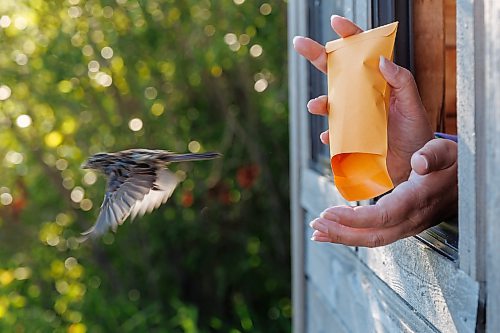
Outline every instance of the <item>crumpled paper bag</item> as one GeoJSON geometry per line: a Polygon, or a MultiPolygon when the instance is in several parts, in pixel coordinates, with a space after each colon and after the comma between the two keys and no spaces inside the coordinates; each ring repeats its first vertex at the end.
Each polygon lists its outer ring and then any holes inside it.
{"type": "Polygon", "coordinates": [[[388,147],[387,132],[390,92],[390,88],[379,70],[380,55],[392,60],[397,27],[397,22],[358,34],[328,42],[325,46],[328,58],[328,121],[329,125],[331,165],[335,184],[341,194],[346,200],[353,201],[369,199],[391,190],[394,186],[388,173],[386,160],[388,147]]]}

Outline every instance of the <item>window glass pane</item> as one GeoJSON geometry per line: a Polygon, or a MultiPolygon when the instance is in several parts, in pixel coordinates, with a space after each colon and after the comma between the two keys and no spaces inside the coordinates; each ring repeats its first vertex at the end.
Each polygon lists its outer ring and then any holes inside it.
{"type": "MultiPolygon", "coordinates": [[[[332,14],[345,15],[344,10],[344,1],[325,1],[317,0],[313,2],[313,6],[309,7],[309,36],[313,39],[323,44],[339,37],[333,31],[330,26],[330,18],[332,14]]],[[[318,171],[326,175],[330,175],[329,154],[328,146],[322,144],[319,139],[319,134],[328,128],[326,117],[311,116],[309,117],[311,132],[311,157],[312,167],[318,171]]],[[[327,94],[327,84],[326,75],[311,65],[309,70],[310,84],[309,97],[312,98],[327,94]]]]}

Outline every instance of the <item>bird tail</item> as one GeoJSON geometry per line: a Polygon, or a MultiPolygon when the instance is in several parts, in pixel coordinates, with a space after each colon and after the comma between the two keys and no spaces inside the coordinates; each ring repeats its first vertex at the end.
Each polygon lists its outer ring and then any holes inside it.
{"type": "Polygon", "coordinates": [[[191,161],[208,160],[222,157],[222,154],[215,152],[207,152],[205,153],[194,153],[178,154],[174,154],[170,153],[159,157],[160,159],[165,161],[166,162],[176,162],[191,161]]]}

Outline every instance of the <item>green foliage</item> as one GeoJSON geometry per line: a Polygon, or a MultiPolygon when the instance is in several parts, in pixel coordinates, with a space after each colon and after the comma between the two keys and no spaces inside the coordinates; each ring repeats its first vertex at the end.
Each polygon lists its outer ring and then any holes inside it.
{"type": "Polygon", "coordinates": [[[25,332],[290,332],[290,285],[288,187],[288,138],[286,88],[286,3],[282,0],[75,0],[55,1],[33,0],[8,0],[0,2],[0,148],[1,159],[0,205],[0,331],[25,332]],[[103,177],[78,168],[88,155],[101,151],[115,151],[132,147],[159,148],[181,152],[218,151],[225,155],[223,159],[173,166],[178,175],[186,177],[169,201],[158,210],[132,223],[128,221],[114,234],[108,234],[96,242],[78,243],[79,234],[94,223],[105,186],[103,177]]]}

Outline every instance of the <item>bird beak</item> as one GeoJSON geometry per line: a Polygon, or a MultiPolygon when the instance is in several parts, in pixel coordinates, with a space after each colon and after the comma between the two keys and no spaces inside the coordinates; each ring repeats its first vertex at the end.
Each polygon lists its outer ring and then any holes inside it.
{"type": "Polygon", "coordinates": [[[87,163],[88,162],[85,162],[81,164],[80,168],[83,169],[89,169],[89,167],[87,163]]]}

